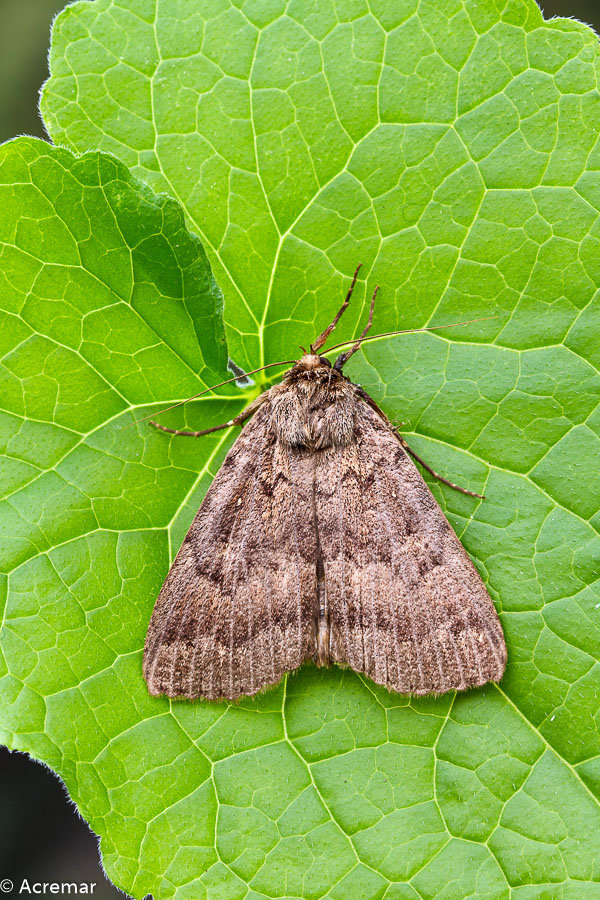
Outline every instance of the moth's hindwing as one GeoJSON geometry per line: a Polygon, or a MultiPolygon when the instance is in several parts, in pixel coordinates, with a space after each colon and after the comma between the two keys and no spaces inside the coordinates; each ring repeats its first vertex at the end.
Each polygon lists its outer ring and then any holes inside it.
{"type": "Polygon", "coordinates": [[[149,627],[144,656],[144,673],[151,693],[177,697],[232,698],[251,694],[279,681],[284,672],[296,668],[316,650],[315,598],[316,580],[311,460],[305,456],[291,472],[288,453],[278,442],[271,426],[270,405],[268,399],[241,432],[207,493],[159,594],[149,627]]]}
{"type": "Polygon", "coordinates": [[[398,692],[419,694],[469,688],[502,678],[506,660],[506,649],[501,626],[491,599],[479,575],[416,468],[389,427],[366,403],[357,403],[355,419],[355,441],[343,447],[326,449],[319,454],[316,469],[316,500],[319,537],[326,580],[330,622],[332,660],[343,663],[398,692]]]}

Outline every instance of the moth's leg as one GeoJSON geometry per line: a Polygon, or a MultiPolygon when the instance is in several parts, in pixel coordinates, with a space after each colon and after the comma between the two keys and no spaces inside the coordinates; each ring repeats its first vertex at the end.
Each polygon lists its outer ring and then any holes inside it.
{"type": "Polygon", "coordinates": [[[190,431],[173,429],[151,420],[150,424],[162,431],[179,436],[188,436],[199,437],[235,426],[242,424],[253,415],[266,400],[270,391],[266,391],[258,397],[244,410],[237,416],[225,423],[206,429],[199,431],[190,431]]]}
{"type": "Polygon", "coordinates": [[[369,315],[367,324],[354,345],[351,348],[340,355],[335,362],[333,368],[338,371],[341,371],[344,365],[355,352],[359,349],[361,342],[366,336],[372,325],[375,301],[377,294],[379,290],[379,286],[377,285],[372,296],[369,315]]]}
{"type": "Polygon", "coordinates": [[[454,483],[442,476],[430,467],[408,444],[399,432],[399,429],[392,424],[386,415],[365,390],[359,386],[355,386],[357,390],[358,395],[374,409],[395,435],[405,450],[427,471],[437,480],[458,491],[466,495],[486,500],[485,496],[468,490],[454,483]]]}
{"type": "Polygon", "coordinates": [[[359,263],[355,271],[352,282],[349,289],[344,302],[330,325],[322,332],[310,346],[311,353],[315,354],[325,343],[330,335],[333,331],[338,323],[342,315],[347,308],[355,286],[360,268],[362,267],[362,263],[359,263]]]}
{"type": "Polygon", "coordinates": [[[468,490],[450,481],[435,471],[413,450],[399,433],[397,429],[393,429],[395,433],[404,449],[427,471],[437,480],[466,495],[486,500],[485,496],[468,490]]]}

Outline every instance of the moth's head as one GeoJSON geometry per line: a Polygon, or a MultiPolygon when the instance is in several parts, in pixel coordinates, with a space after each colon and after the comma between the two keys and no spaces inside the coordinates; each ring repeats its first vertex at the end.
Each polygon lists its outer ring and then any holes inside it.
{"type": "Polygon", "coordinates": [[[331,362],[325,357],[310,352],[304,354],[302,358],[296,363],[296,366],[300,371],[303,370],[308,372],[320,369],[331,369],[331,362]]]}
{"type": "Polygon", "coordinates": [[[332,364],[328,358],[307,351],[286,374],[286,378],[299,379],[307,378],[311,380],[318,380],[325,376],[329,382],[332,376],[337,374],[332,368],[332,364]]]}

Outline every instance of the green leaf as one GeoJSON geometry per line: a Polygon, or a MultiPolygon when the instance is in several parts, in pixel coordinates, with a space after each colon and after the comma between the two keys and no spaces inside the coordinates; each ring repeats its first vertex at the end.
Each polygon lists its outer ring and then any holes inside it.
{"type": "MultiPolygon", "coordinates": [[[[376,281],[383,286],[374,326],[380,331],[496,315],[473,326],[367,344],[348,370],[411,433],[410,442],[440,471],[489,497],[482,503],[433,487],[501,610],[510,660],[503,683],[464,695],[417,700],[390,694],[348,671],[304,668],[271,692],[239,704],[175,703],[148,697],[141,675],[141,648],[154,597],[211,476],[221,461],[227,439],[214,436],[195,443],[121,425],[151,408],[193,393],[223,366],[222,345],[208,364],[206,305],[183,320],[181,296],[171,297],[173,268],[148,251],[134,284],[160,298],[160,316],[115,321],[131,295],[131,269],[110,252],[127,228],[87,188],[53,212],[26,193],[28,164],[8,166],[3,235],[9,329],[3,329],[8,497],[2,519],[5,543],[0,724],[5,741],[53,765],[101,840],[105,864],[112,879],[135,897],[249,898],[393,900],[464,897],[575,900],[598,897],[600,621],[600,491],[594,472],[600,441],[599,321],[599,42],[589,29],[566,19],[545,23],[532,0],[344,0],[333,2],[196,0],[96,0],[72,5],[57,19],[42,109],[52,138],[80,152],[96,145],[115,154],[149,185],[181,200],[192,229],[201,235],[222,290],[232,357],[245,367],[290,357],[330,320],[359,258],[366,268],[339,339],[355,334],[376,281]],[[99,283],[98,328],[88,309],[99,283]]],[[[172,413],[170,421],[204,425],[227,418],[236,402],[227,391],[172,413]]],[[[6,158],[36,151],[72,170],[105,157],[73,158],[33,141],[5,146],[6,158]]],[[[154,217],[148,232],[162,235],[157,209],[177,208],[134,187],[154,217]]],[[[67,182],[57,178],[48,203],[58,203],[67,182]]],[[[198,247],[176,221],[182,247],[198,247]]]]}

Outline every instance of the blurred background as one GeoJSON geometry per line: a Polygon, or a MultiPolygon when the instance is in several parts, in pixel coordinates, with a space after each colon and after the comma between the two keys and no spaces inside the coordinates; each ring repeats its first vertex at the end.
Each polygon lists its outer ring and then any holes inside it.
{"type": "MultiPolygon", "coordinates": [[[[32,881],[56,881],[97,882],[93,895],[99,900],[124,896],[107,882],[99,865],[97,840],[77,814],[58,778],[43,766],[32,761],[26,756],[0,748],[0,879],[11,878],[17,887],[25,876],[32,881]]],[[[39,88],[48,75],[47,60],[50,27],[53,17],[66,3],[55,0],[0,0],[0,142],[24,134],[46,137],[37,109],[39,88]]],[[[547,19],[557,15],[570,16],[592,25],[600,34],[600,5],[597,0],[544,0],[540,3],[547,19]]]]}

